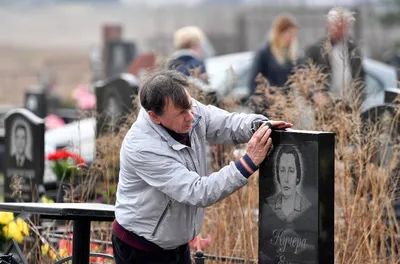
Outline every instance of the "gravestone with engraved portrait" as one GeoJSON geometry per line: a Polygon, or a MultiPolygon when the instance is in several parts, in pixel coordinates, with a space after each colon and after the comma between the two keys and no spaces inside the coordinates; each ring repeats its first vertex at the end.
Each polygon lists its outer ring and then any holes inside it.
{"type": "Polygon", "coordinates": [[[34,89],[36,90],[32,89],[25,92],[25,98],[24,107],[29,110],[36,115],[41,118],[45,118],[47,115],[47,101],[46,94],[44,90],[34,89]]]}
{"type": "Polygon", "coordinates": [[[260,165],[259,192],[259,264],[334,263],[334,146],[335,134],[326,132],[302,131],[295,130],[287,131],[276,130],[272,132],[273,149],[264,162],[260,165]]]}
{"type": "Polygon", "coordinates": [[[20,201],[29,202],[36,199],[43,183],[44,161],[44,137],[45,127],[44,120],[40,118],[27,109],[14,109],[7,113],[5,117],[5,149],[4,172],[5,177],[4,182],[4,198],[6,202],[11,202],[20,201]]]}
{"type": "Polygon", "coordinates": [[[139,83],[138,79],[133,75],[125,73],[112,78],[110,78],[104,81],[100,81],[95,84],[96,106],[96,135],[98,136],[104,133],[117,132],[119,128],[126,120],[127,115],[133,110],[133,105],[134,97],[138,95],[139,83]]]}
{"type": "Polygon", "coordinates": [[[106,78],[110,78],[122,73],[126,72],[128,67],[136,55],[136,47],[134,43],[125,41],[118,41],[115,40],[111,41],[107,41],[105,49],[106,49],[105,68],[106,74],[106,78]]]}

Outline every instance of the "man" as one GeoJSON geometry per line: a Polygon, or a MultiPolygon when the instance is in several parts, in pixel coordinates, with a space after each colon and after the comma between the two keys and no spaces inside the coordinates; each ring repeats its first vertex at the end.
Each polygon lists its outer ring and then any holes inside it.
{"type": "MultiPolygon", "coordinates": [[[[191,98],[187,91],[190,83],[184,75],[176,71],[163,71],[151,74],[140,86],[139,96],[142,107],[137,119],[128,132],[122,144],[120,155],[120,170],[116,206],[116,220],[113,224],[113,241],[114,255],[116,263],[178,263],[183,264],[190,263],[190,252],[188,244],[200,231],[204,215],[204,208],[225,198],[246,184],[249,177],[258,169],[258,165],[264,160],[272,142],[269,138],[271,131],[267,126],[262,126],[252,136],[251,127],[256,120],[267,120],[265,116],[230,113],[210,105],[206,106],[191,98]],[[207,175],[206,141],[227,144],[248,142],[247,154],[239,160],[223,167],[220,171],[207,175]]],[[[291,124],[281,121],[270,121],[273,126],[281,129],[290,128],[291,124]]]]}
{"type": "MultiPolygon", "coordinates": [[[[361,103],[363,99],[364,81],[365,74],[362,65],[362,56],[357,46],[350,37],[349,32],[355,19],[349,10],[341,8],[332,8],[327,15],[327,24],[328,36],[309,48],[306,52],[306,57],[318,66],[320,66],[323,73],[328,74],[328,87],[323,91],[329,91],[334,98],[343,98],[348,104],[357,103],[361,103]]],[[[313,100],[318,104],[326,104],[326,98],[319,93],[314,93],[313,100]]]]}
{"type": "Polygon", "coordinates": [[[27,129],[24,125],[20,124],[19,124],[15,127],[14,134],[14,141],[15,153],[12,157],[10,167],[17,168],[31,168],[32,166],[32,161],[28,159],[26,155],[27,137],[27,129]]]}

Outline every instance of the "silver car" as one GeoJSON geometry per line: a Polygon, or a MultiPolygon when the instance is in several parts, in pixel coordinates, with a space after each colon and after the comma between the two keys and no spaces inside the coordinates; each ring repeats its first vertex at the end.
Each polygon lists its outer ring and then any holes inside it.
{"type": "MultiPolygon", "coordinates": [[[[217,92],[220,97],[224,96],[233,97],[241,100],[246,101],[249,96],[250,91],[248,87],[251,67],[254,56],[254,52],[242,52],[237,53],[213,57],[206,60],[206,66],[211,85],[217,92]]],[[[397,74],[395,68],[383,63],[365,57],[363,64],[366,74],[365,80],[366,82],[366,99],[363,104],[362,109],[363,114],[367,111],[384,105],[389,107],[392,103],[390,99],[400,94],[400,90],[397,84],[397,74]]]]}

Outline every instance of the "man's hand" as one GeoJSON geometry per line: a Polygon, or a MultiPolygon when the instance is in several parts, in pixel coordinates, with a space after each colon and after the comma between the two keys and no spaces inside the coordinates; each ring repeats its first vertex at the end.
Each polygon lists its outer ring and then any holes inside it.
{"type": "Polygon", "coordinates": [[[293,127],[293,124],[283,121],[276,121],[271,120],[267,121],[270,122],[273,128],[283,130],[287,128],[289,128],[293,127]]]}
{"type": "MultiPolygon", "coordinates": [[[[269,137],[271,133],[271,129],[265,123],[261,125],[261,126],[254,134],[248,143],[247,148],[247,154],[255,165],[258,166],[263,162],[267,155],[268,151],[272,144],[272,139],[269,137]]],[[[273,125],[275,124],[271,122],[278,122],[277,124],[281,126],[282,126],[287,123],[286,122],[280,121],[270,121],[273,125]]]]}

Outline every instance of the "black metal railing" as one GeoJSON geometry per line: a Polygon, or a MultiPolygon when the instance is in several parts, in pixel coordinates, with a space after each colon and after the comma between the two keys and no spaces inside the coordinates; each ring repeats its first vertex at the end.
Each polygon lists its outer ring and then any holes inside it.
{"type": "Polygon", "coordinates": [[[205,264],[205,260],[209,260],[221,262],[241,263],[246,263],[251,264],[256,263],[256,261],[251,259],[241,258],[234,257],[220,256],[204,254],[204,252],[200,250],[198,250],[194,255],[195,264],[205,264]]]}

